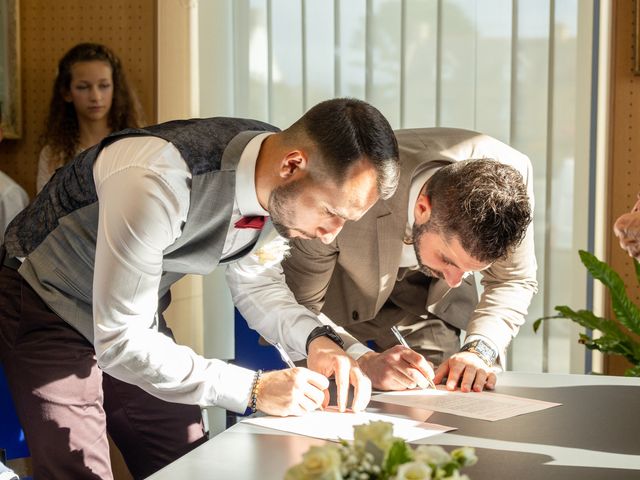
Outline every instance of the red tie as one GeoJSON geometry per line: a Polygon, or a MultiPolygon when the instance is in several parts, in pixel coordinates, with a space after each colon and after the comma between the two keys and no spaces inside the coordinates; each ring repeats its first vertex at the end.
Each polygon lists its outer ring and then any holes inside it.
{"type": "Polygon", "coordinates": [[[235,228],[242,229],[252,229],[261,230],[265,223],[267,217],[261,216],[244,216],[234,224],[235,228]]]}

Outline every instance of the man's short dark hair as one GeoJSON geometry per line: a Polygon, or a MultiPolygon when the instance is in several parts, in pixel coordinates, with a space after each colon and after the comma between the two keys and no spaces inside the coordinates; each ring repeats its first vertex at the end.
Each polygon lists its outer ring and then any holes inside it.
{"type": "Polygon", "coordinates": [[[525,184],[520,173],[514,168],[491,159],[481,159],[456,162],[441,168],[430,178],[425,187],[427,196],[430,200],[431,212],[429,220],[420,226],[421,230],[436,232],[448,239],[457,237],[465,251],[476,260],[491,263],[506,256],[520,244],[532,219],[532,212],[525,184]]]}
{"type": "Polygon", "coordinates": [[[349,168],[363,158],[372,163],[377,171],[377,184],[380,197],[384,199],[391,197],[397,188],[399,178],[398,145],[393,130],[381,112],[371,105],[361,100],[350,98],[339,98],[321,102],[310,109],[284,133],[291,136],[306,135],[314,144],[322,159],[322,168],[328,176],[339,184],[346,178],[349,168]]]}

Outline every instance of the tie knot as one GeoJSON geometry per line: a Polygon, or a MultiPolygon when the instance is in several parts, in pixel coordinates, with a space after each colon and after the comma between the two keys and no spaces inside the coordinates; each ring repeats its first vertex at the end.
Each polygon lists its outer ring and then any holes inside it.
{"type": "Polygon", "coordinates": [[[262,216],[246,216],[241,218],[234,224],[235,228],[242,229],[253,229],[260,230],[263,228],[266,221],[266,217],[262,216]]]}

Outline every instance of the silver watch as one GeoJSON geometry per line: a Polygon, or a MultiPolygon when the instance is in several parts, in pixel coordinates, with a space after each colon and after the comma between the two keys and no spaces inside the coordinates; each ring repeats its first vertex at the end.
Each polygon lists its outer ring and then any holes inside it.
{"type": "Polygon", "coordinates": [[[497,358],[498,354],[490,344],[481,339],[477,339],[465,344],[461,349],[460,352],[466,351],[474,353],[484,361],[486,365],[490,367],[494,365],[497,358]]]}

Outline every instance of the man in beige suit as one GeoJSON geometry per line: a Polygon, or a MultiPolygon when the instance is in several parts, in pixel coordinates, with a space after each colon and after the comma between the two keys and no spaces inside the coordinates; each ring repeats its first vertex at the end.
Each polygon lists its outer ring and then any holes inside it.
{"type": "Polygon", "coordinates": [[[504,351],[522,324],[537,284],[532,225],[533,194],[531,164],[526,156],[487,135],[459,129],[433,128],[397,131],[402,172],[399,186],[394,197],[377,203],[359,221],[348,224],[332,243],[292,241],[291,250],[283,265],[289,292],[280,279],[282,270],[272,271],[271,283],[251,284],[245,272],[252,267],[240,262],[229,274],[234,301],[253,329],[262,322],[280,322],[286,318],[320,314],[349,333],[345,347],[371,379],[375,388],[393,390],[422,386],[435,374],[422,356],[439,366],[434,379],[436,383],[447,377],[447,388],[478,391],[495,386],[495,369],[504,363],[504,351]],[[412,349],[402,347],[390,331],[396,325],[412,349]],[[483,291],[478,301],[474,278],[469,272],[480,272],[483,291]],[[467,332],[462,348],[459,337],[461,329],[467,332]],[[366,341],[375,351],[363,346],[366,341]]]}

